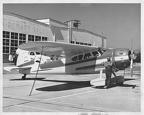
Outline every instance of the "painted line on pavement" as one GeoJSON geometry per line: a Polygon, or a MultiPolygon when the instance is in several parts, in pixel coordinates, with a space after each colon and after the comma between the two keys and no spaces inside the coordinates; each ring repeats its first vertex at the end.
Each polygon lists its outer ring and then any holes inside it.
{"type": "Polygon", "coordinates": [[[54,112],[58,112],[58,111],[50,109],[46,109],[42,108],[34,107],[22,105],[16,105],[16,106],[29,108],[33,109],[44,110],[42,111],[54,112]]]}

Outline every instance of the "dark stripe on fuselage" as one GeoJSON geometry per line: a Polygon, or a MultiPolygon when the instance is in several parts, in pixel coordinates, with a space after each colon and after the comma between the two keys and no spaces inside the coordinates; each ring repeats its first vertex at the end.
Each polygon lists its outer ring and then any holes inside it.
{"type": "Polygon", "coordinates": [[[90,61],[94,61],[95,60],[96,62],[97,57],[92,57],[94,58],[90,58],[85,60],[78,61],[67,63],[64,65],[67,66],[77,64],[78,64],[90,61]]]}

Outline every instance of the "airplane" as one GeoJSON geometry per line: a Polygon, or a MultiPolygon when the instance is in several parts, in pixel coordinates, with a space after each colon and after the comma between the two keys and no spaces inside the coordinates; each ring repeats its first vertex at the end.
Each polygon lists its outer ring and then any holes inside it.
{"type": "MultiPolygon", "coordinates": [[[[131,77],[132,75],[133,62],[134,56],[133,51],[128,49],[129,48],[119,48],[113,49],[115,48],[109,48],[107,49],[102,47],[90,46],[74,44],[60,42],[42,41],[36,41],[34,42],[29,42],[22,44],[18,47],[21,53],[18,56],[16,66],[16,67],[11,68],[7,67],[3,68],[10,71],[15,69],[19,70],[19,73],[24,74],[22,77],[23,80],[26,79],[26,75],[31,73],[31,72],[44,70],[47,69],[51,69],[64,66],[65,68],[65,73],[70,74],[74,74],[95,73],[99,71],[100,73],[100,77],[99,81],[102,79],[101,74],[102,76],[102,72],[106,69],[104,68],[104,64],[107,60],[107,57],[110,57],[113,62],[113,67],[117,68],[119,70],[124,70],[128,67],[130,66],[131,72],[131,77]],[[51,61],[50,56],[57,57],[57,59],[52,60],[51,61]],[[40,52],[38,53],[42,55],[36,56],[35,52],[40,52]]],[[[124,77],[120,77],[118,81],[120,81],[123,85],[124,79],[124,77]]],[[[93,83],[98,81],[98,78],[97,80],[91,80],[91,85],[96,85],[93,83]]]]}

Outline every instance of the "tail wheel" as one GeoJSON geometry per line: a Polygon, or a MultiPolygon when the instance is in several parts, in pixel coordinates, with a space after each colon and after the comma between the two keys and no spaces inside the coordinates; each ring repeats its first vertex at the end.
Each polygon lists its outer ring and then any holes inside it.
{"type": "Polygon", "coordinates": [[[22,80],[25,80],[26,79],[26,75],[25,73],[23,77],[22,75],[22,80]]]}

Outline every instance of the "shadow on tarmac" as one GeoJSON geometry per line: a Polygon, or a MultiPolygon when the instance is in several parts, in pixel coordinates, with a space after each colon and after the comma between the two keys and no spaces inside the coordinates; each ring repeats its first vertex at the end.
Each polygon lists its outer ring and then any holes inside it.
{"type": "MultiPolygon", "coordinates": [[[[112,84],[111,85],[108,89],[116,87],[131,87],[133,90],[135,87],[139,87],[137,86],[134,84],[135,85],[127,84],[123,83],[125,84],[114,84],[116,83],[112,84]]],[[[125,81],[136,80],[134,78],[124,78],[124,83],[125,81]]],[[[104,86],[97,86],[95,87],[92,88],[100,89],[104,89],[104,86]]]]}
{"type": "MultiPolygon", "coordinates": [[[[90,81],[76,81],[60,80],[48,80],[44,78],[26,78],[25,80],[19,79],[10,79],[10,81],[18,81],[33,80],[43,81],[52,82],[56,82],[65,83],[63,84],[51,86],[46,87],[38,88],[35,90],[42,91],[57,91],[70,90],[79,88],[90,87],[91,85],[90,86],[90,81]]],[[[139,87],[135,85],[125,84],[122,85],[112,84],[110,88],[119,87],[133,87],[131,88],[139,87]]],[[[135,80],[134,78],[125,78],[124,81],[135,80]]],[[[92,87],[98,89],[103,89],[104,86],[99,86],[95,87],[92,87]]]]}
{"type": "Polygon", "coordinates": [[[63,81],[51,80],[47,80],[45,81],[59,82],[65,82],[67,83],[58,85],[52,86],[50,86],[46,87],[38,88],[35,90],[42,91],[60,91],[74,89],[80,88],[89,87],[91,86],[89,81],[63,81]]]}

